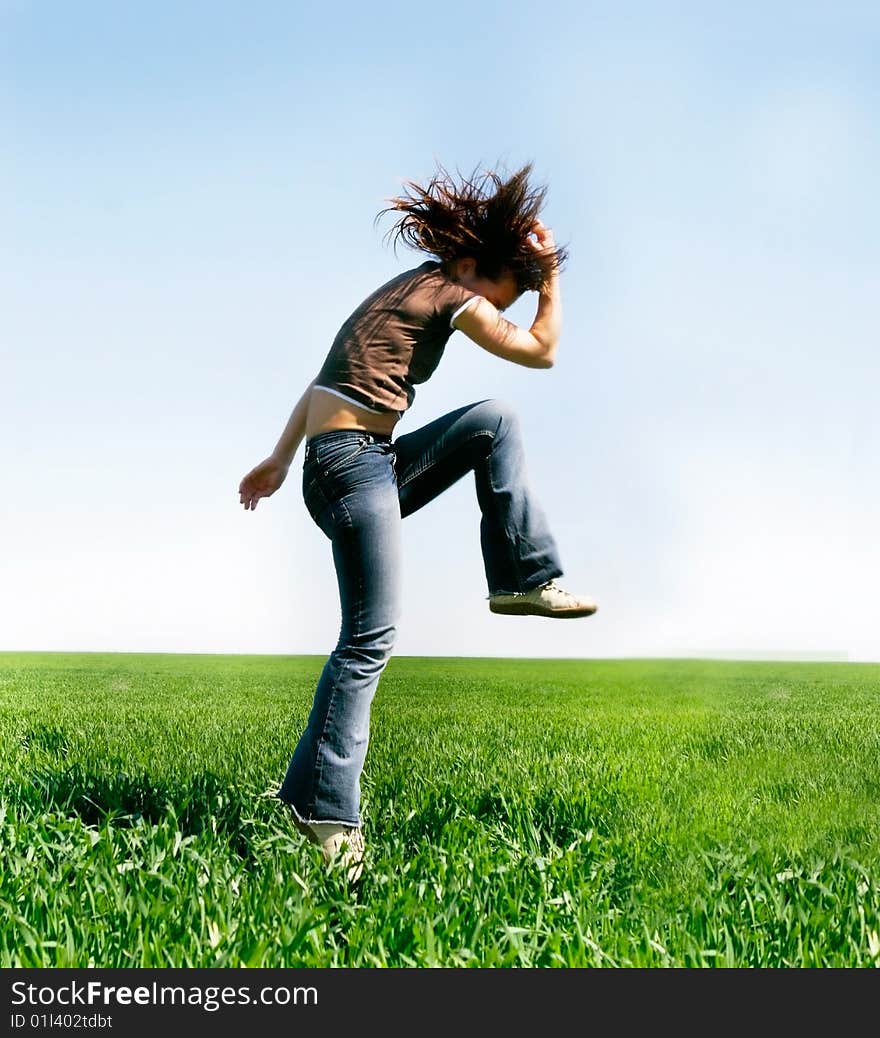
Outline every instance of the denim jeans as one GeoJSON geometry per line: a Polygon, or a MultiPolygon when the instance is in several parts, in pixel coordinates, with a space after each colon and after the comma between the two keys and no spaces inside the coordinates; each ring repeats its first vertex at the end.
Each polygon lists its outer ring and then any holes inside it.
{"type": "Polygon", "coordinates": [[[360,826],[360,780],[367,752],[371,703],[381,674],[392,652],[400,603],[401,521],[473,470],[481,515],[480,536],[488,593],[526,591],[562,574],[556,547],[543,512],[528,485],[517,415],[497,400],[486,400],[460,408],[398,439],[349,429],[323,433],[306,441],[302,493],[311,516],[331,542],[341,604],[341,627],[338,643],[322,669],[305,729],[295,748],[278,795],[304,821],[333,821],[360,826]]]}

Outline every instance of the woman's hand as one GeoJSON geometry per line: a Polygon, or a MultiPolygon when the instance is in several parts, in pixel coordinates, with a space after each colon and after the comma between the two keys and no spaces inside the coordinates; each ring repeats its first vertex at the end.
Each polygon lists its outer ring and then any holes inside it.
{"type": "Polygon", "coordinates": [[[285,479],[288,471],[288,466],[281,463],[274,456],[270,456],[252,469],[241,481],[239,488],[240,502],[246,510],[254,510],[259,499],[270,496],[281,486],[285,479]]]}
{"type": "Polygon", "coordinates": [[[535,220],[528,241],[530,245],[537,255],[537,260],[543,272],[543,282],[539,291],[542,296],[551,294],[558,291],[558,266],[556,252],[557,248],[552,231],[541,220],[535,220]]]}
{"type": "Polygon", "coordinates": [[[546,227],[541,220],[536,220],[533,225],[531,235],[528,240],[532,248],[539,252],[549,252],[556,248],[554,236],[550,228],[546,227]]]}

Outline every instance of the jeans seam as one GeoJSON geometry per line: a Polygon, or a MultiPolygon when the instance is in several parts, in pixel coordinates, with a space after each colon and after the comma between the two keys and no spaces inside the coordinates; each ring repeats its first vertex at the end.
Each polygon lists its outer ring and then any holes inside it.
{"type": "MultiPolygon", "coordinates": [[[[328,731],[331,726],[331,719],[333,714],[337,693],[351,661],[347,658],[334,676],[331,688],[328,694],[328,703],[324,723],[320,735],[316,741],[315,756],[315,773],[312,786],[310,801],[310,815],[314,813],[316,801],[316,792],[321,784],[323,769],[323,759],[321,751],[326,741],[328,731]]],[[[340,498],[338,502],[340,508],[344,511],[346,524],[352,527],[351,515],[345,503],[344,498],[340,498]]],[[[358,602],[361,598],[362,588],[362,578],[359,577],[358,602]]]]}
{"type": "MultiPolygon", "coordinates": [[[[512,572],[515,574],[520,594],[524,589],[524,584],[520,565],[515,547],[514,538],[511,537],[509,527],[505,524],[504,528],[505,536],[505,545],[507,550],[512,572]]],[[[492,477],[491,467],[488,463],[488,457],[485,461],[487,468],[487,479],[494,495],[498,493],[492,477]]],[[[518,537],[515,544],[519,543],[518,537]]],[[[493,448],[494,446],[494,435],[493,437],[493,448]]]]}
{"type": "MultiPolygon", "coordinates": [[[[412,481],[428,471],[441,459],[437,458],[428,461],[420,468],[414,472],[403,482],[398,484],[401,489],[408,485],[412,481]]],[[[484,429],[473,431],[462,443],[468,443],[472,440],[480,436],[488,435],[492,440],[494,445],[495,434],[492,430],[484,429]]]]}

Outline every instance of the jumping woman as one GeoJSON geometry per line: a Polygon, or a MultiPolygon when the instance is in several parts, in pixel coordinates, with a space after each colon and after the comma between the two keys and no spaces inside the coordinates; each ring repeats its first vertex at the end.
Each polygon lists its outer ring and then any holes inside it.
{"type": "Polygon", "coordinates": [[[281,486],[300,443],[306,438],[301,492],[310,515],[331,542],[341,605],[340,639],[322,669],[305,729],[293,752],[277,797],[289,806],[295,826],[321,847],[325,860],[341,863],[353,880],[361,874],[364,852],[360,810],[360,781],[368,745],[370,709],[379,678],[391,654],[399,612],[402,519],[421,508],[469,472],[474,472],[489,609],[495,613],[565,618],[590,616],[598,608],[593,600],[564,591],[556,581],[564,572],[546,518],[527,482],[519,423],[509,407],[493,399],[467,404],[410,433],[395,437],[395,425],[413,403],[415,387],[433,374],[455,329],[495,356],[531,368],[549,368],[554,364],[561,325],[559,274],[568,254],[539,219],[547,188],[530,185],[531,162],[506,178],[494,171],[454,177],[441,167],[424,186],[410,181],[380,214],[398,214],[389,236],[431,257],[378,287],[342,324],[318,373],[297,402],[272,453],[240,480],[240,503],[249,511],[281,486]],[[527,291],[538,293],[536,316],[528,330],[506,320],[501,313],[527,291]]]}

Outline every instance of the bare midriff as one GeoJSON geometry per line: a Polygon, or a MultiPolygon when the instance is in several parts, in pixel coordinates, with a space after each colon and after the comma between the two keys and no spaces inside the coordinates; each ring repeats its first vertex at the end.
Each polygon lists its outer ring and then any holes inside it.
{"type": "Polygon", "coordinates": [[[390,436],[400,416],[396,413],[379,414],[369,411],[332,394],[313,389],[309,398],[309,405],[306,420],[306,437],[310,438],[324,432],[353,429],[390,436]]]}

